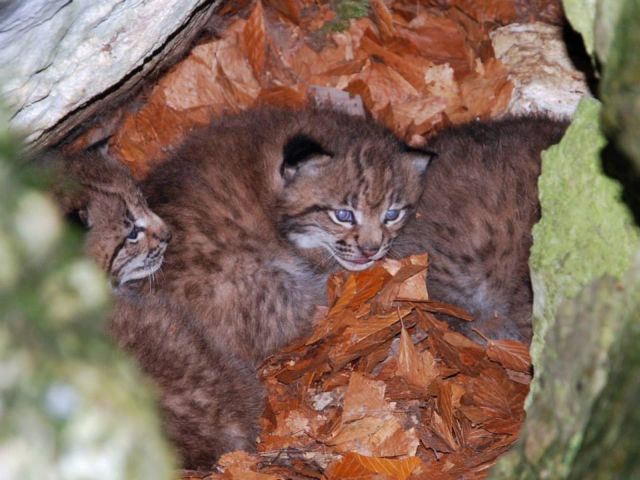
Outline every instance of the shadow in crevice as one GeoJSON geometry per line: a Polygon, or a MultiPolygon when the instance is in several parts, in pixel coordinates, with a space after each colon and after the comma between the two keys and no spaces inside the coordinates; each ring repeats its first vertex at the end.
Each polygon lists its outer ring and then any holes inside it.
{"type": "Polygon", "coordinates": [[[585,75],[585,79],[588,87],[591,93],[594,97],[598,97],[598,78],[596,75],[596,71],[590,57],[585,48],[582,36],[571,27],[566,20],[563,26],[562,35],[568,56],[576,69],[585,75]]]}
{"type": "Polygon", "coordinates": [[[630,159],[611,142],[603,149],[601,154],[603,170],[606,175],[620,182],[623,188],[622,199],[630,209],[635,219],[636,225],[640,226],[640,175],[636,172],[630,159]]]}

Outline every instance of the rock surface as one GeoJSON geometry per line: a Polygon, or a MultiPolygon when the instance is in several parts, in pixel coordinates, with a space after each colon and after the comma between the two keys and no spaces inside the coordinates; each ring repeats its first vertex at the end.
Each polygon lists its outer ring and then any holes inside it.
{"type": "Polygon", "coordinates": [[[26,141],[36,146],[52,144],[100,109],[108,106],[140,84],[142,79],[152,71],[170,62],[189,47],[194,36],[208,19],[220,1],[216,0],[106,0],[97,2],[90,0],[11,0],[0,5],[0,93],[12,111],[11,128],[26,134],[26,141]]]}
{"type": "Polygon", "coordinates": [[[640,470],[634,443],[638,443],[637,435],[619,427],[638,410],[635,403],[624,403],[629,396],[640,389],[640,381],[634,376],[640,367],[636,345],[626,340],[640,337],[640,232],[629,209],[621,199],[622,186],[602,172],[600,152],[606,142],[599,126],[600,102],[587,98],[580,104],[573,122],[562,141],[543,154],[543,172],[539,181],[542,219],[534,228],[534,243],[530,260],[534,293],[534,338],[531,349],[535,371],[527,408],[527,419],[517,447],[499,462],[491,479],[636,478],[628,473],[640,470]],[[620,439],[619,448],[611,440],[608,451],[594,456],[599,437],[620,439]],[[596,462],[602,465],[601,476],[577,475],[589,470],[588,466],[596,462]],[[616,465],[616,459],[625,459],[616,465]]]}
{"type": "Polygon", "coordinates": [[[583,73],[574,67],[567,53],[561,27],[540,23],[511,24],[493,31],[491,37],[496,56],[505,66],[509,73],[509,78],[515,85],[508,109],[508,113],[519,114],[535,112],[547,113],[562,117],[568,117],[573,114],[581,98],[590,92],[583,73]]]}

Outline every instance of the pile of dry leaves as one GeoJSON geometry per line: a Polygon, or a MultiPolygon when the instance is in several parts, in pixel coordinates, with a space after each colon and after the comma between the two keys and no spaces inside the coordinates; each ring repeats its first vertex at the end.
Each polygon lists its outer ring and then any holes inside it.
{"type": "MultiPolygon", "coordinates": [[[[387,260],[364,272],[334,276],[330,281],[330,307],[328,312],[320,312],[313,335],[268,360],[260,372],[268,393],[258,454],[235,452],[224,456],[219,464],[224,473],[210,473],[206,478],[240,480],[263,479],[435,479],[484,478],[488,469],[515,441],[524,418],[523,406],[531,378],[531,365],[527,346],[515,341],[489,341],[482,346],[451,330],[433,314],[442,313],[471,321],[469,315],[454,307],[429,299],[425,287],[427,256],[422,254],[399,261],[387,260]]],[[[201,475],[185,473],[184,479],[205,478],[201,475]]]]}

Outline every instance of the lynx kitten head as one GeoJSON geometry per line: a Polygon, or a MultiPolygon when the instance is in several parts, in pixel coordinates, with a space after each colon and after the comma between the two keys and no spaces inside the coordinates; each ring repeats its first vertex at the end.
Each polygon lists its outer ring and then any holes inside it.
{"type": "Polygon", "coordinates": [[[87,251],[109,275],[114,286],[120,286],[130,281],[145,278],[156,272],[162,264],[164,253],[171,237],[169,229],[161,219],[144,205],[139,205],[135,208],[128,208],[125,201],[118,195],[94,192],[91,196],[85,212],[86,222],[89,229],[86,240],[87,251]]]}
{"type": "Polygon", "coordinates": [[[281,198],[281,228],[289,240],[304,253],[321,250],[334,259],[343,267],[353,271],[364,270],[386,255],[393,240],[413,212],[422,192],[423,176],[433,153],[408,147],[385,129],[370,122],[352,118],[342,126],[344,119],[338,116],[335,125],[327,127],[326,132],[301,132],[288,138],[283,148],[281,174],[284,180],[281,198]],[[331,136],[330,132],[337,129],[340,134],[331,136]]]}

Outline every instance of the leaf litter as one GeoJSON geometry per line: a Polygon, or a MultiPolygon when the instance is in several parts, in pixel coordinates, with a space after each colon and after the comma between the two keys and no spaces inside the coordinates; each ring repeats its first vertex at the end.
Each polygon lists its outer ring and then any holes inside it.
{"type": "MultiPolygon", "coordinates": [[[[442,480],[485,478],[490,467],[515,441],[525,416],[523,406],[533,372],[527,346],[512,340],[488,340],[483,346],[453,331],[436,315],[445,314],[470,322],[473,318],[461,309],[429,298],[425,286],[427,254],[398,261],[386,260],[363,272],[337,274],[328,280],[329,308],[319,307],[314,318],[314,333],[268,359],[259,372],[268,394],[257,453],[231,452],[221,458],[214,472],[182,472],[182,479],[272,480],[277,479],[419,479],[442,480]]],[[[136,101],[114,113],[115,133],[109,141],[110,152],[141,178],[168,155],[192,129],[208,123],[213,117],[259,105],[282,105],[296,108],[311,104],[332,106],[377,119],[411,144],[420,145],[434,132],[450,124],[496,117],[506,109],[513,89],[506,70],[495,57],[488,34],[495,28],[513,22],[541,21],[561,23],[560,1],[468,0],[338,0],[334,2],[303,0],[245,0],[227,3],[217,12],[223,26],[214,38],[204,39],[136,101]]],[[[78,146],[89,141],[79,137],[78,146]]]]}
{"type": "MultiPolygon", "coordinates": [[[[258,372],[267,390],[267,405],[260,421],[262,430],[257,453],[233,452],[222,456],[217,472],[208,473],[207,479],[350,479],[367,480],[484,478],[489,468],[515,441],[524,418],[523,404],[529,388],[531,367],[525,345],[512,341],[488,341],[484,347],[453,331],[433,314],[434,310],[457,314],[461,310],[430,299],[425,289],[428,255],[417,255],[400,261],[385,260],[366,271],[351,274],[339,273],[330,278],[330,308],[317,317],[313,334],[268,359],[258,372]],[[515,381],[510,372],[521,374],[515,381]]],[[[205,478],[190,471],[183,478],[205,478]]]]}
{"type": "Polygon", "coordinates": [[[503,0],[466,1],[350,0],[321,1],[301,0],[255,0],[228,3],[218,13],[218,36],[202,41],[157,81],[153,87],[119,114],[124,117],[109,142],[110,153],[128,165],[139,178],[165,158],[193,128],[206,124],[215,116],[263,104],[299,107],[312,103],[329,103],[349,110],[352,103],[360,104],[360,114],[367,112],[413,144],[420,144],[438,128],[474,119],[495,117],[507,108],[513,86],[504,67],[495,57],[489,36],[491,30],[506,23],[561,16],[553,11],[559,0],[540,0],[534,3],[503,0]]]}

